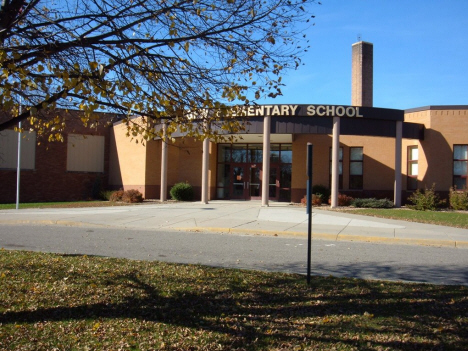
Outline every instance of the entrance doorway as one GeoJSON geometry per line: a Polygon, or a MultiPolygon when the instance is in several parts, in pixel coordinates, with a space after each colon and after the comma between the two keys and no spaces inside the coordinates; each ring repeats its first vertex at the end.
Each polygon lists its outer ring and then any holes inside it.
{"type": "MultiPolygon", "coordinates": [[[[231,145],[221,144],[218,147],[217,181],[217,199],[224,199],[255,200],[262,198],[263,156],[262,144],[235,144],[231,145]]],[[[271,144],[270,162],[269,193],[269,199],[275,201],[290,201],[291,169],[292,153],[291,144],[271,144]]]]}

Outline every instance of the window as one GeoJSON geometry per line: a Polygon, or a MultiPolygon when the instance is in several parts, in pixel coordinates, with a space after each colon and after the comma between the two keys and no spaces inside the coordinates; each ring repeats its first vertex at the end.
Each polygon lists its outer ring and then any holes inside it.
{"type": "Polygon", "coordinates": [[[454,145],[453,168],[453,186],[458,189],[462,189],[466,188],[467,184],[468,162],[468,145],[454,145]]]}
{"type": "MultiPolygon", "coordinates": [[[[13,130],[5,130],[0,132],[0,169],[17,169],[18,142],[18,133],[13,130]]],[[[35,132],[34,132],[22,132],[21,147],[21,169],[28,170],[35,169],[36,134],[35,132]]]]}
{"type": "Polygon", "coordinates": [[[408,146],[407,161],[407,190],[416,190],[418,187],[418,159],[419,157],[418,146],[408,146]]]}
{"type": "Polygon", "coordinates": [[[67,157],[67,171],[82,172],[104,172],[104,148],[105,140],[104,136],[81,135],[73,134],[68,134],[67,157]]]}
{"type": "MultiPolygon", "coordinates": [[[[339,189],[343,189],[343,149],[341,146],[339,149],[339,189]]],[[[332,186],[331,182],[332,174],[332,149],[330,146],[329,153],[329,186],[330,190],[332,186]]]]}
{"type": "Polygon", "coordinates": [[[350,147],[350,168],[349,189],[363,189],[363,147],[350,147]]]}

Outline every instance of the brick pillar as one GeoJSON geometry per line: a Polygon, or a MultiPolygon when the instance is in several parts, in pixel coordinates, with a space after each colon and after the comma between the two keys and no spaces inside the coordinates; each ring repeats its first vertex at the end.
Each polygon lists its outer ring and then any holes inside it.
{"type": "Polygon", "coordinates": [[[352,100],[351,105],[356,106],[360,106],[373,107],[373,44],[371,43],[361,41],[352,45],[352,100]]]}

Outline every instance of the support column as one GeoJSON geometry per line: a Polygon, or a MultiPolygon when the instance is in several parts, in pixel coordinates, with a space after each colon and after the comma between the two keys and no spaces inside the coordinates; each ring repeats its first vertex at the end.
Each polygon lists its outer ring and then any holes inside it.
{"type": "Polygon", "coordinates": [[[331,178],[331,208],[336,208],[338,205],[339,178],[339,156],[340,134],[340,117],[333,117],[333,129],[332,152],[332,168],[331,173],[332,171],[331,178]]]}
{"type": "Polygon", "coordinates": [[[203,145],[202,166],[202,180],[201,199],[201,203],[204,204],[208,204],[208,183],[209,161],[209,146],[210,142],[208,137],[204,137],[206,138],[203,141],[203,145]]]}
{"type": "Polygon", "coordinates": [[[396,124],[395,150],[395,170],[394,193],[394,206],[398,208],[401,207],[402,178],[402,137],[403,121],[397,121],[396,124]]]}
{"type": "Polygon", "coordinates": [[[162,126],[163,130],[163,139],[161,140],[162,144],[161,163],[161,182],[160,197],[160,201],[163,202],[167,200],[167,176],[168,158],[167,132],[166,134],[167,127],[167,123],[165,121],[162,126]]]}
{"type": "Polygon", "coordinates": [[[262,175],[262,206],[269,206],[269,188],[270,166],[270,140],[271,120],[271,116],[265,116],[264,119],[263,142],[263,152],[262,175]]]}

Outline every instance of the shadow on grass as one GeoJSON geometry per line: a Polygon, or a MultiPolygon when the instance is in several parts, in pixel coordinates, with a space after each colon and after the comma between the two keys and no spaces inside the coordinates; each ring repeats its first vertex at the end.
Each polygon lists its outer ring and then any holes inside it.
{"type": "MultiPolygon", "coordinates": [[[[305,285],[302,276],[295,275],[271,277],[255,284],[245,278],[245,273],[239,271],[226,277],[221,274],[200,280],[188,279],[185,286],[193,287],[168,292],[164,290],[160,281],[154,281],[137,273],[131,273],[111,279],[98,278],[95,284],[104,286],[117,285],[138,293],[125,295],[119,302],[87,304],[71,307],[64,306],[40,308],[33,311],[9,311],[0,315],[0,324],[31,323],[50,321],[113,319],[128,318],[221,333],[229,336],[229,342],[223,342],[222,349],[252,349],[287,348],[293,345],[338,345],[365,350],[384,348],[403,350],[468,349],[468,326],[459,321],[468,317],[467,289],[463,287],[411,285],[401,289],[397,284],[364,281],[352,279],[322,278],[314,277],[310,287],[305,285]],[[410,335],[409,340],[401,341],[402,335],[410,335]]],[[[164,279],[181,282],[182,278],[164,277],[164,279]]]]}

